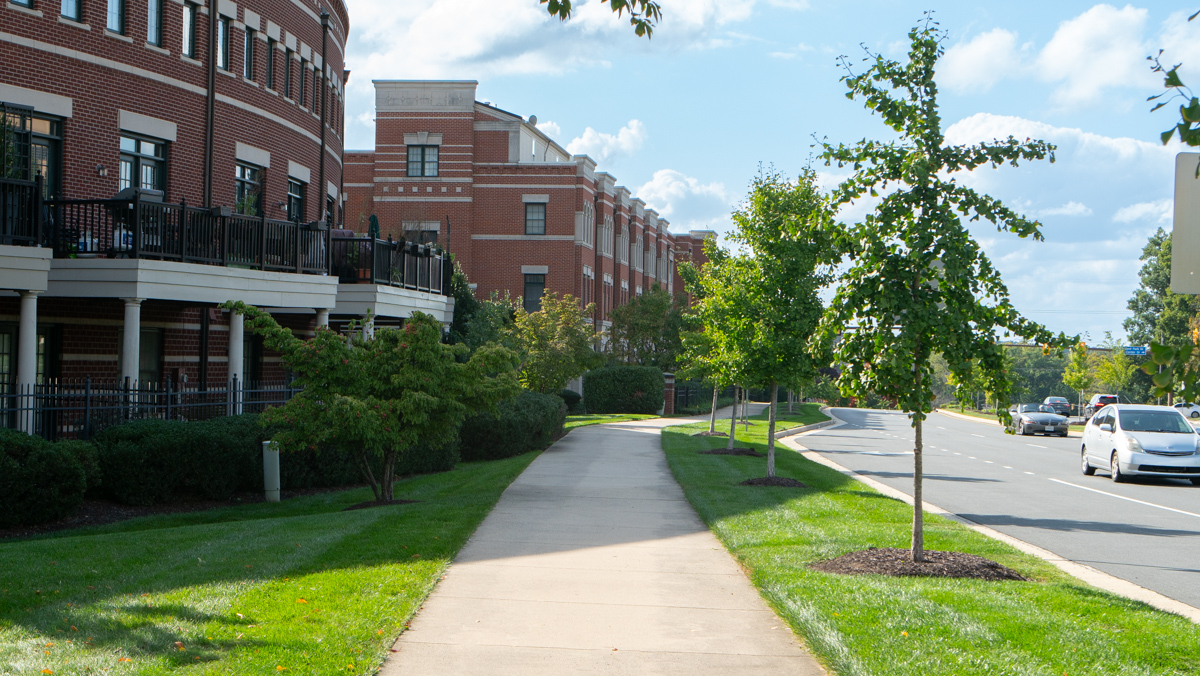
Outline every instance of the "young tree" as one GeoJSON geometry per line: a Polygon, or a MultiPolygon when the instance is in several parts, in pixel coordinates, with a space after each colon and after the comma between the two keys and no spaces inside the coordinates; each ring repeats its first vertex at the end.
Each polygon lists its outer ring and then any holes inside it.
{"type": "Polygon", "coordinates": [[[646,292],[633,298],[627,303],[613,309],[610,313],[611,324],[607,349],[612,358],[621,363],[657,367],[665,372],[677,369],[677,359],[682,348],[680,335],[683,321],[682,317],[685,306],[684,296],[673,297],[660,285],[655,284],[646,292]]]}
{"type": "Polygon", "coordinates": [[[354,330],[345,335],[320,327],[312,340],[300,340],[288,329],[280,326],[269,313],[237,301],[222,305],[245,316],[249,327],[264,338],[265,347],[280,352],[284,362],[296,376],[297,395],[283,405],[268,409],[262,416],[263,424],[282,424],[283,430],[274,437],[283,451],[325,446],[353,456],[378,501],[392,501],[395,462],[420,445],[440,446],[455,441],[461,421],[474,412],[490,409],[519,390],[510,350],[493,346],[482,348],[463,363],[466,346],[442,344],[442,322],[420,312],[408,319],[403,329],[378,329],[370,340],[354,330]],[[382,477],[373,475],[371,459],[382,460],[382,477]]]}
{"type": "Polygon", "coordinates": [[[602,362],[602,357],[592,348],[596,337],[593,327],[585,320],[594,310],[594,304],[581,309],[579,301],[570,295],[559,296],[555,292],[542,296],[540,310],[530,313],[518,307],[512,326],[508,328],[507,335],[521,355],[520,368],[520,382],[527,388],[540,393],[554,393],[561,389],[572,379],[582,375],[602,362]]]}
{"type": "Polygon", "coordinates": [[[1081,341],[1071,348],[1069,360],[1062,379],[1064,384],[1079,393],[1078,404],[1078,411],[1082,416],[1083,406],[1082,402],[1086,390],[1092,387],[1093,381],[1092,363],[1085,343],[1081,341]]]}
{"type": "Polygon", "coordinates": [[[1176,293],[1170,290],[1171,264],[1171,234],[1160,228],[1149,239],[1140,258],[1144,263],[1139,273],[1140,285],[1128,302],[1128,308],[1134,315],[1124,320],[1124,325],[1132,345],[1148,345],[1152,342],[1161,344],[1180,345],[1188,342],[1190,330],[1189,323],[1195,314],[1193,310],[1194,296],[1176,293]]]}
{"type": "Polygon", "coordinates": [[[944,36],[929,16],[909,33],[911,48],[905,65],[868,51],[866,72],[856,75],[845,60],[848,97],[860,100],[900,136],[896,142],[864,140],[851,146],[823,144],[826,164],[850,165],[856,172],[833,192],[838,206],[869,195],[880,195],[880,204],[860,224],[838,224],[834,231],[846,264],[835,296],[823,322],[822,340],[842,336],[834,351],[843,368],[839,383],[846,393],[864,398],[871,391],[893,400],[911,416],[915,434],[912,557],[915,562],[924,562],[922,505],[923,459],[922,425],[934,401],[931,361],[934,354],[943,354],[951,371],[960,376],[973,369],[986,391],[1003,396],[1010,388],[997,333],[999,329],[1042,343],[1065,347],[1069,342],[1019,315],[999,274],[963,224],[962,217],[989,221],[1002,231],[1041,240],[1040,225],[1017,214],[997,200],[959,184],[953,174],[986,165],[1016,164],[1022,160],[1052,158],[1053,146],[1041,141],[1021,142],[1014,138],[971,146],[947,146],[943,135],[934,74],[944,36]]]}
{"type": "Polygon", "coordinates": [[[1109,355],[1100,362],[1096,369],[1096,377],[1110,392],[1119,393],[1126,389],[1130,383],[1136,366],[1125,353],[1125,346],[1122,340],[1113,339],[1111,332],[1106,332],[1106,339],[1101,345],[1109,350],[1109,355]]]}

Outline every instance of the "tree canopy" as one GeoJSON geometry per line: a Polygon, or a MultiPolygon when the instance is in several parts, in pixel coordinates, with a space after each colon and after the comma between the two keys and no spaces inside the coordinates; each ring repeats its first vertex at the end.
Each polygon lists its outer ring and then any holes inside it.
{"type": "Polygon", "coordinates": [[[839,381],[843,390],[860,397],[871,391],[896,400],[899,408],[911,413],[915,430],[913,560],[923,561],[921,423],[932,409],[934,395],[931,359],[942,353],[949,369],[961,381],[980,381],[987,392],[1004,395],[1010,388],[999,331],[1062,348],[1074,343],[1021,316],[1012,304],[1004,281],[962,221],[983,221],[1023,238],[1041,239],[1040,226],[992,198],[960,184],[954,174],[984,166],[1016,165],[1025,160],[1053,159],[1054,146],[1042,141],[1007,139],[967,146],[945,144],[934,76],[945,36],[927,13],[924,23],[911,31],[908,62],[902,64],[868,51],[865,71],[857,74],[845,58],[847,97],[861,101],[900,137],[893,141],[864,140],[852,145],[822,143],[825,163],[854,169],[853,175],[834,190],[834,204],[841,205],[870,196],[878,196],[878,206],[859,223],[834,225],[831,230],[845,266],[822,324],[821,339],[831,342],[839,338],[834,354],[843,367],[839,381]]]}
{"type": "Polygon", "coordinates": [[[516,307],[514,321],[505,331],[510,342],[520,350],[520,382],[528,389],[543,393],[553,393],[563,388],[572,379],[599,365],[602,359],[593,347],[596,337],[594,329],[587,319],[595,309],[593,304],[581,308],[579,301],[572,296],[548,293],[541,298],[541,309],[531,313],[516,307]]]}
{"type": "Polygon", "coordinates": [[[1171,234],[1160,228],[1149,239],[1139,259],[1145,262],[1139,272],[1140,285],[1128,302],[1128,308],[1133,314],[1123,322],[1129,339],[1133,345],[1148,345],[1152,342],[1163,344],[1179,345],[1189,341],[1190,323],[1194,314],[1194,296],[1176,293],[1170,290],[1171,268],[1171,234]]]}
{"type": "Polygon", "coordinates": [[[674,371],[677,366],[677,359],[682,348],[681,337],[686,300],[682,295],[674,297],[660,285],[654,284],[644,294],[634,296],[629,302],[612,309],[609,316],[611,321],[607,351],[614,360],[621,363],[656,367],[665,372],[674,371]]]}
{"type": "MultiPolygon", "coordinates": [[[[614,13],[621,17],[627,10],[629,14],[629,21],[637,36],[651,38],[654,26],[661,20],[661,8],[656,0],[600,0],[601,3],[607,2],[614,13]]],[[[564,21],[569,19],[573,10],[573,0],[539,0],[540,4],[547,5],[547,9],[550,15],[564,21]]]]}

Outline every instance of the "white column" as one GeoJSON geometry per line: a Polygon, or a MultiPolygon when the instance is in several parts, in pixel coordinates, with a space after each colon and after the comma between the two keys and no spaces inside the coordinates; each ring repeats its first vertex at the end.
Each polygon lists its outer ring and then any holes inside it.
{"type": "MultiPolygon", "coordinates": [[[[36,384],[37,342],[37,291],[26,291],[20,293],[20,314],[18,334],[17,392],[22,395],[31,395],[36,384]]],[[[27,409],[20,414],[18,427],[20,430],[32,434],[34,430],[34,413],[32,409],[35,399],[31,396],[20,398],[17,407],[27,409]]]]}
{"type": "Polygon", "coordinates": [[[316,308],[316,321],[317,327],[329,327],[329,308],[316,308]]]}
{"type": "Polygon", "coordinates": [[[236,377],[237,390],[232,394],[230,404],[230,413],[235,415],[241,413],[241,390],[244,386],[244,315],[234,312],[230,316],[227,354],[228,358],[227,377],[231,385],[236,377]]]}
{"type": "Polygon", "coordinates": [[[131,385],[135,384],[139,377],[140,367],[140,319],[142,298],[125,298],[122,353],[121,376],[123,381],[127,377],[131,385]]]}

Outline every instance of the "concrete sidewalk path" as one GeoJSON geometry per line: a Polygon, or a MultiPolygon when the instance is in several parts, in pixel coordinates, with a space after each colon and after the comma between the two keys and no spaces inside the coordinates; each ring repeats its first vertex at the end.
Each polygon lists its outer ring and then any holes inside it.
{"type": "Polygon", "coordinates": [[[676,418],[580,427],[548,449],[507,489],[491,514],[482,523],[397,643],[380,674],[547,675],[586,674],[673,675],[786,674],[802,676],[825,674],[818,664],[798,643],[787,625],[766,605],[737,564],[696,515],[671,474],[660,446],[660,428],[685,422],[676,418]]]}

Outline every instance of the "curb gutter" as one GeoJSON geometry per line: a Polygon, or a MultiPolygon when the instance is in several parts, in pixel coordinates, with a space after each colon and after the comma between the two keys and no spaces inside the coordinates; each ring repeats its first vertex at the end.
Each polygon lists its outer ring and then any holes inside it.
{"type": "MultiPolygon", "coordinates": [[[[975,522],[930,503],[923,501],[923,511],[942,516],[959,523],[981,534],[1004,543],[1049,563],[1070,575],[1092,586],[1129,599],[1141,602],[1163,611],[1184,617],[1200,625],[1200,609],[1086,565],[1066,559],[1050,551],[975,522]]],[[[788,445],[808,459],[828,467],[873,488],[882,494],[912,505],[914,501],[912,497],[901,491],[849,469],[801,445],[797,440],[791,439],[788,445]]],[[[826,415],[831,415],[831,420],[818,426],[840,425],[845,423],[823,410],[826,415]]]]}

